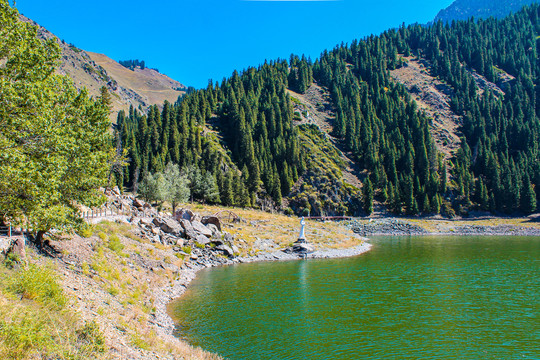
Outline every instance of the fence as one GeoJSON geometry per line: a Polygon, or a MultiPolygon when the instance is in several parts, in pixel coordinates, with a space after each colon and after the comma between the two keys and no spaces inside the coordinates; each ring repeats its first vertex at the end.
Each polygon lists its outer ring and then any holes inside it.
{"type": "Polygon", "coordinates": [[[87,211],[81,211],[80,215],[84,219],[92,219],[105,217],[110,216],[116,216],[127,215],[125,216],[133,215],[133,211],[130,206],[121,206],[123,205],[118,206],[114,204],[110,203],[102,207],[96,209],[92,209],[87,211]]]}
{"type": "Polygon", "coordinates": [[[132,210],[129,208],[118,207],[114,205],[110,205],[108,206],[83,212],[80,213],[82,218],[87,219],[97,218],[111,216],[128,215],[132,215],[132,210]]]}
{"type": "Polygon", "coordinates": [[[12,237],[13,233],[13,229],[12,226],[0,226],[0,236],[3,236],[12,237]]]}

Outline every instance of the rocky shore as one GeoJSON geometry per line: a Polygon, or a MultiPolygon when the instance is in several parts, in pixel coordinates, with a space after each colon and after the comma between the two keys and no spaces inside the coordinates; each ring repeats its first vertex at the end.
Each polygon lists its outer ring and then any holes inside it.
{"type": "Polygon", "coordinates": [[[398,236],[421,235],[464,235],[473,236],[477,235],[496,236],[540,236],[540,227],[532,225],[536,220],[533,218],[528,218],[519,224],[497,224],[498,221],[504,221],[504,219],[496,218],[478,220],[472,219],[457,220],[431,219],[411,220],[392,218],[381,218],[383,219],[363,220],[352,220],[347,225],[353,232],[362,236],[375,236],[379,235],[398,236]],[[475,222],[488,222],[488,224],[475,224],[475,222]],[[490,219],[495,222],[493,224],[489,223],[490,219]]]}
{"type": "MultiPolygon", "coordinates": [[[[180,209],[173,214],[159,211],[150,204],[114,189],[106,192],[108,200],[106,215],[87,219],[92,225],[90,234],[50,241],[51,250],[64,289],[71,298],[76,299],[73,308],[86,321],[96,321],[108,340],[110,358],[124,359],[221,359],[218,355],[195,348],[174,336],[175,324],[168,312],[168,305],[183,294],[199,271],[206,268],[259,261],[283,261],[357,256],[371,249],[367,237],[378,235],[397,236],[420,235],[527,235],[540,236],[540,223],[537,218],[502,219],[498,218],[479,218],[455,221],[446,219],[395,218],[356,219],[342,223],[309,221],[306,227],[306,237],[315,250],[306,254],[294,251],[299,224],[298,219],[276,214],[269,214],[252,210],[234,210],[239,214],[235,219],[220,217],[218,213],[231,211],[218,208],[195,206],[193,210],[180,209]]],[[[46,263],[48,258],[36,254],[31,260],[46,263]]]]}

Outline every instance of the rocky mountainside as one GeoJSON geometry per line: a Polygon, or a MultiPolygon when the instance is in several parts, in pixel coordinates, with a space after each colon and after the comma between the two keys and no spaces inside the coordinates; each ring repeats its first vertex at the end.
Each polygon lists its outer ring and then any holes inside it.
{"type": "Polygon", "coordinates": [[[113,111],[111,115],[111,121],[116,121],[118,111],[122,110],[127,111],[132,104],[134,108],[140,107],[145,111],[150,105],[161,104],[166,100],[172,103],[185,93],[185,86],[163,74],[151,69],[138,69],[130,70],[104,55],[85,51],[67,43],[33,21],[21,15],[22,20],[38,26],[39,36],[43,39],[56,39],[61,49],[61,63],[57,72],[68,76],[73,80],[76,87],[81,88],[86,87],[91,95],[95,96],[99,95],[101,87],[106,86],[112,95],[112,101],[113,111]]]}
{"type": "Polygon", "coordinates": [[[434,20],[437,21],[441,20],[445,22],[450,22],[453,20],[465,20],[471,17],[480,18],[485,18],[492,17],[501,18],[511,13],[520,10],[523,6],[538,2],[535,0],[456,0],[448,7],[440,11],[437,15],[434,20]]]}

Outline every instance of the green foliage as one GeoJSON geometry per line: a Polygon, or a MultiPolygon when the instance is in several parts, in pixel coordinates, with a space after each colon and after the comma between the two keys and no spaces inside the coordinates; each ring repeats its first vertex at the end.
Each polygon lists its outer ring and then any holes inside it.
{"type": "Polygon", "coordinates": [[[373,211],[373,196],[374,196],[372,184],[369,178],[369,176],[364,183],[363,188],[363,209],[366,214],[370,216],[373,211]]]}
{"type": "Polygon", "coordinates": [[[306,170],[303,176],[303,182],[301,186],[293,189],[290,195],[290,207],[297,214],[303,216],[358,214],[361,206],[359,190],[344,183],[342,170],[345,166],[337,150],[317,127],[313,125],[300,125],[298,131],[301,150],[304,156],[306,170]]]}
{"type": "Polygon", "coordinates": [[[189,246],[184,246],[180,249],[184,252],[188,254],[191,254],[192,250],[193,249],[189,246]]]}
{"type": "Polygon", "coordinates": [[[38,39],[36,27],[18,20],[18,13],[4,0],[0,0],[0,61],[3,65],[0,70],[0,101],[3,105],[0,109],[0,205],[0,213],[16,222],[26,216],[33,228],[44,233],[52,228],[67,230],[76,229],[82,225],[76,204],[91,206],[99,205],[103,200],[96,189],[104,184],[108,169],[109,124],[107,107],[100,99],[92,100],[86,90],[78,91],[69,79],[54,72],[59,56],[59,46],[52,40],[44,42],[38,39]]]}
{"type": "Polygon", "coordinates": [[[82,348],[87,351],[90,352],[104,353],[106,350],[105,342],[105,338],[99,327],[95,321],[90,321],[85,324],[82,328],[76,331],[77,336],[82,348]]]}
{"type": "Polygon", "coordinates": [[[43,267],[39,267],[31,263],[27,269],[22,269],[13,274],[11,278],[7,280],[7,290],[12,293],[26,299],[33,300],[43,305],[59,310],[65,306],[66,300],[61,287],[56,281],[56,276],[51,268],[43,267]]]}
{"type": "Polygon", "coordinates": [[[123,254],[122,253],[122,251],[125,247],[121,242],[118,236],[116,235],[111,235],[107,244],[107,247],[119,255],[123,254]]]}
{"type": "MultiPolygon", "coordinates": [[[[235,72],[221,83],[210,83],[206,89],[194,91],[175,104],[165,103],[161,112],[155,105],[144,115],[133,109],[127,114],[119,113],[118,131],[131,160],[123,178],[125,186],[137,188],[141,174],[160,174],[170,162],[189,172],[192,200],[216,202],[230,206],[256,206],[271,201],[279,206],[286,195],[296,213],[357,213],[362,206],[357,193],[343,184],[339,172],[339,156],[322,140],[315,145],[317,130],[293,126],[293,119],[302,117],[292,107],[300,101],[288,96],[286,88],[302,93],[306,92],[314,81],[329,90],[335,108],[334,135],[352,156],[359,168],[366,172],[372,184],[373,197],[383,202],[395,213],[464,213],[471,208],[506,212],[521,211],[527,213],[538,210],[540,178],[539,152],[540,134],[537,82],[539,67],[537,52],[538,6],[534,5],[504,19],[469,20],[448,25],[438,22],[430,26],[412,25],[390,30],[378,36],[372,36],[326,51],[316,61],[292,55],[289,62],[282,60],[268,62],[257,68],[249,68],[242,73],[235,72]],[[452,158],[445,158],[437,152],[430,130],[430,119],[417,107],[404,86],[392,80],[388,71],[404,66],[408,56],[415,56],[431,64],[432,72],[452,88],[451,107],[462,119],[462,146],[452,158]],[[504,93],[479,89],[471,70],[500,85],[504,93]],[[205,177],[214,182],[211,199],[201,190],[200,179],[205,177]],[[322,150],[314,155],[308,152],[318,147],[322,150]]],[[[140,185],[141,194],[151,194],[146,177],[140,185]]],[[[369,200],[364,210],[370,211],[369,200]]]]}

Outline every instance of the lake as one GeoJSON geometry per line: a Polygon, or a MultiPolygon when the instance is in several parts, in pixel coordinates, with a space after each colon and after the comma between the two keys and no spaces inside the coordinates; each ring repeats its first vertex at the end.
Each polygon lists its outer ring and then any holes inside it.
{"type": "Polygon", "coordinates": [[[174,313],[178,323],[177,335],[191,343],[232,360],[241,359],[540,359],[540,237],[380,237],[372,239],[373,249],[355,258],[243,264],[200,271],[181,299],[174,304],[174,313]]]}

